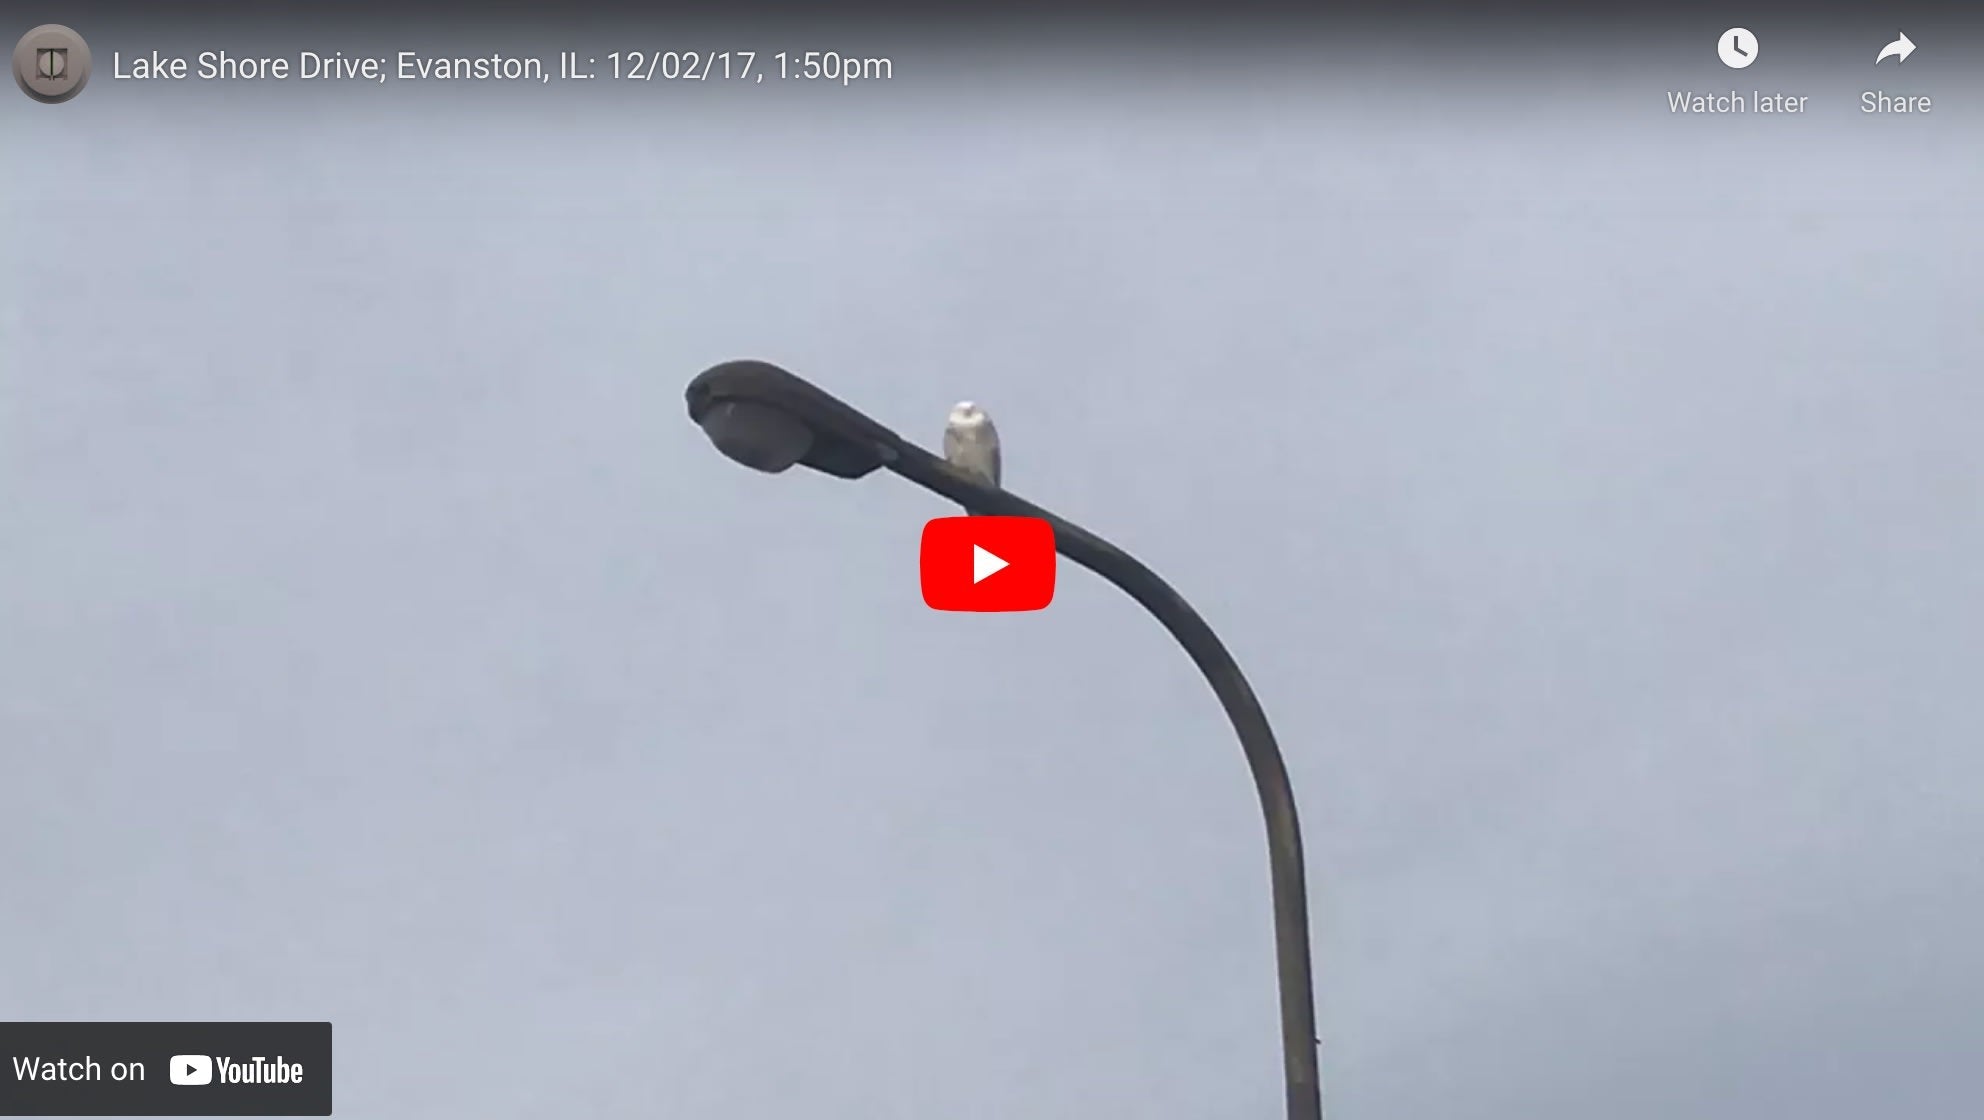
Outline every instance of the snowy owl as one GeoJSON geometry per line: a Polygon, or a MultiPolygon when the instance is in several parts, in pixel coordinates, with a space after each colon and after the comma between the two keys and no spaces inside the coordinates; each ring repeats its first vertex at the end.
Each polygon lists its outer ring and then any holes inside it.
{"type": "Polygon", "coordinates": [[[950,411],[943,439],[944,456],[952,465],[964,470],[997,487],[1001,480],[1001,459],[998,433],[988,414],[973,402],[966,401],[958,404],[950,411]]]}

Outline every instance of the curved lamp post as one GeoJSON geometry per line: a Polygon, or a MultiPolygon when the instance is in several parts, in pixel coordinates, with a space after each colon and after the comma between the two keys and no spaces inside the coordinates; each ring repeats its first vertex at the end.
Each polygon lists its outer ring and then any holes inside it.
{"type": "Polygon", "coordinates": [[[1200,616],[1168,585],[1136,559],[1101,538],[1002,489],[981,482],[793,374],[766,362],[743,360],[716,365],[691,380],[686,393],[690,416],[726,456],[757,470],[778,474],[797,463],[840,478],[857,479],[884,468],[951,500],[975,514],[1036,517],[1052,525],[1058,552],[1116,585],[1145,607],[1183,646],[1210,683],[1239,736],[1265,815],[1269,845],[1288,1115],[1291,1120],[1321,1120],[1320,1083],[1313,999],[1304,864],[1296,807],[1283,759],[1261,706],[1231,655],[1200,616]]]}

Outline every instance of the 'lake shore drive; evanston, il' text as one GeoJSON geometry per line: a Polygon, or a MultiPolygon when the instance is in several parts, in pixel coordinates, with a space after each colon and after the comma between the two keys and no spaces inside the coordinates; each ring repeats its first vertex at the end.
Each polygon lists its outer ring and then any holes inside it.
{"type": "Polygon", "coordinates": [[[191,57],[151,52],[127,56],[122,52],[112,52],[112,78],[119,80],[356,80],[383,83],[389,80],[512,80],[548,82],[549,77],[540,58],[496,53],[472,56],[431,56],[404,50],[390,56],[349,56],[339,52],[324,54],[305,50],[293,56],[237,55],[222,51],[205,51],[191,57]]]}

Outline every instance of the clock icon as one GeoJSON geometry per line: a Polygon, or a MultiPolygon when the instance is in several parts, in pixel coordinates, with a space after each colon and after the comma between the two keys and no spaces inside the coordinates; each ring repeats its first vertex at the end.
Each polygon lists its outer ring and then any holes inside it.
{"type": "Polygon", "coordinates": [[[1717,51],[1721,60],[1726,66],[1737,69],[1748,67],[1757,59],[1758,43],[1756,36],[1746,28],[1737,27],[1724,31],[1718,40],[1717,51]]]}

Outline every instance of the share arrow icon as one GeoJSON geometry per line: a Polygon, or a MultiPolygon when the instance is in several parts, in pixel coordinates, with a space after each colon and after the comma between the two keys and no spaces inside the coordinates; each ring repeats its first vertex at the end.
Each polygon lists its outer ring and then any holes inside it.
{"type": "Polygon", "coordinates": [[[1898,63],[1904,62],[1915,49],[1915,46],[1904,33],[1898,32],[1898,38],[1884,47],[1876,59],[1876,65],[1890,56],[1897,58],[1898,63]]]}

